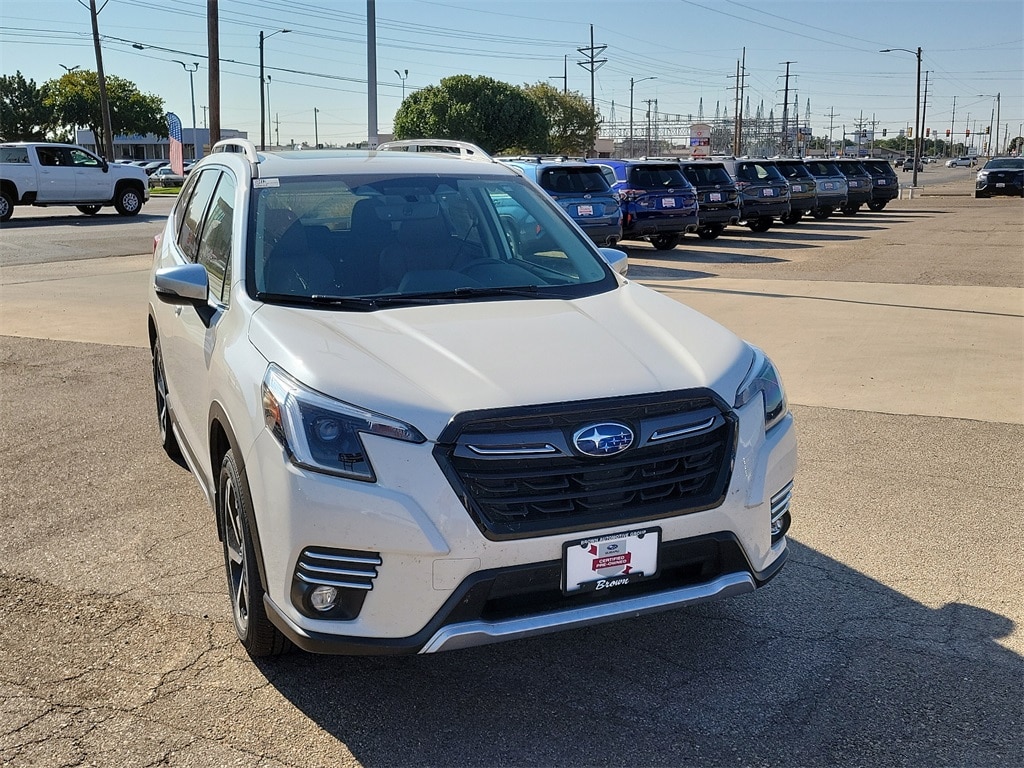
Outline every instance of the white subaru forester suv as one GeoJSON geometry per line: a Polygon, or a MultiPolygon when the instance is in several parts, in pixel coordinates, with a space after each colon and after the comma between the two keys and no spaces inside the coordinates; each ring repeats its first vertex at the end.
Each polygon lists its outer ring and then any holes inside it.
{"type": "Polygon", "coordinates": [[[775,577],[785,561],[796,453],[794,426],[778,374],[766,356],[705,316],[625,278],[625,253],[597,247],[543,191],[501,163],[421,152],[257,151],[249,141],[222,141],[191,173],[155,247],[148,316],[159,427],[165,450],[187,463],[217,516],[235,628],[251,656],[278,654],[291,645],[323,653],[427,653],[575,628],[751,591],[775,577]]]}

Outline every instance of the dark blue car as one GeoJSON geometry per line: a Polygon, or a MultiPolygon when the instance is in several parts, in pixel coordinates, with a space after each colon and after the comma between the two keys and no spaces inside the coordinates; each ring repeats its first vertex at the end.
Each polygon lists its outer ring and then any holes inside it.
{"type": "Polygon", "coordinates": [[[512,167],[540,186],[572,217],[594,243],[600,246],[614,246],[622,237],[622,229],[618,195],[614,192],[599,169],[585,163],[554,158],[528,157],[496,158],[501,162],[512,167]]]}
{"type": "Polygon", "coordinates": [[[698,231],[698,203],[696,190],[683,174],[678,161],[627,160],[594,158],[586,161],[600,166],[612,187],[619,195],[622,213],[622,238],[632,240],[648,240],[657,250],[669,250],[675,247],[683,233],[698,231]]]}

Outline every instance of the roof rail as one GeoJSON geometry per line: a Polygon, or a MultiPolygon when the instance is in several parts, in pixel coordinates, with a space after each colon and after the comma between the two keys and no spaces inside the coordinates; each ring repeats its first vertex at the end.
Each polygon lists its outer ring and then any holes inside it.
{"type": "Polygon", "coordinates": [[[456,155],[463,159],[488,162],[492,162],[491,156],[480,147],[469,142],[448,139],[432,138],[418,138],[420,139],[399,140],[382,143],[377,147],[377,151],[395,151],[418,152],[447,155],[449,156],[456,155]]]}

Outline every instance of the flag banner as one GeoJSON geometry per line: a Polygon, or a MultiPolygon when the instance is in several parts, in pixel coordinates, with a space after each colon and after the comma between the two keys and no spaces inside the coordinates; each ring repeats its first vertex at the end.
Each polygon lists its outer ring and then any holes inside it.
{"type": "Polygon", "coordinates": [[[170,150],[169,153],[170,165],[175,174],[183,175],[182,125],[180,119],[173,113],[167,113],[167,119],[170,150]]]}

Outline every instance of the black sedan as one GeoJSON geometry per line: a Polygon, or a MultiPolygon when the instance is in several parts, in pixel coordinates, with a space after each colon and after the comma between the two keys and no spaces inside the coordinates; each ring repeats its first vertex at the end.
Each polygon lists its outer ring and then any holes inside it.
{"type": "Polygon", "coordinates": [[[1024,197],[1024,157],[999,157],[991,159],[977,174],[975,198],[986,198],[995,195],[1008,195],[1024,197]]]}

